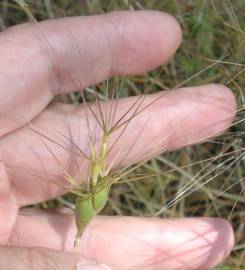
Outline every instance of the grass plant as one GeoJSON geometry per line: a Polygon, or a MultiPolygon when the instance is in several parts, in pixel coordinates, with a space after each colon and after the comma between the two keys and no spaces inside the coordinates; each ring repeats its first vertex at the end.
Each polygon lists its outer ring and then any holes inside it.
{"type": "MultiPolygon", "coordinates": [[[[183,32],[183,42],[175,57],[168,63],[151,72],[138,76],[110,80],[80,92],[79,85],[75,87],[77,91],[72,94],[59,96],[58,101],[77,105],[83,103],[86,111],[86,126],[90,131],[87,135],[90,148],[87,152],[77,147],[76,142],[63,134],[57,134],[61,141],[71,143],[74,156],[78,156],[74,165],[79,168],[79,156],[88,159],[88,166],[84,169],[82,174],[74,175],[67,171],[64,172],[65,183],[64,188],[73,193],[37,206],[44,208],[50,208],[62,205],[76,209],[78,231],[75,242],[77,245],[84,229],[91,219],[103,209],[102,213],[108,215],[128,215],[169,217],[216,216],[228,219],[232,224],[235,231],[235,247],[230,257],[218,270],[243,269],[245,262],[245,158],[245,82],[244,78],[245,64],[245,12],[243,0],[231,1],[227,0],[213,1],[200,0],[196,1],[143,1],[99,1],[45,0],[41,1],[3,0],[0,4],[0,23],[1,29],[27,21],[39,21],[67,16],[95,14],[121,9],[130,10],[152,9],[167,12],[175,16],[180,22],[183,32]],[[164,90],[161,99],[170,89],[180,86],[188,86],[204,84],[217,81],[230,87],[236,96],[238,107],[234,122],[227,132],[215,139],[207,138],[204,143],[163,154],[151,160],[154,144],[147,150],[142,162],[136,165],[132,164],[124,169],[120,168],[112,169],[118,162],[128,157],[128,153],[115,155],[111,160],[111,152],[127,130],[128,125],[151,105],[145,103],[145,95],[164,90]],[[117,116],[119,98],[142,94],[140,98],[133,99],[130,109],[117,116]],[[99,136],[100,144],[96,143],[99,136]],[[93,101],[96,106],[91,105],[93,101]]],[[[29,130],[39,135],[50,155],[59,162],[58,158],[53,153],[49,143],[65,145],[58,140],[53,142],[52,136],[29,125],[29,130]]],[[[133,143],[140,139],[141,130],[135,137],[133,143]]],[[[41,176],[40,181],[47,176],[41,176]]],[[[157,98],[152,102],[157,102],[157,98]]]]}

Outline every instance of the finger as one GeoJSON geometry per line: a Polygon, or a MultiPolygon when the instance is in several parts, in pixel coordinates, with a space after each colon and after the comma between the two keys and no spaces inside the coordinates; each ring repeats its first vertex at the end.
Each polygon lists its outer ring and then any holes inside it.
{"type": "Polygon", "coordinates": [[[17,199],[15,195],[16,195],[11,186],[7,173],[5,166],[1,163],[0,164],[0,220],[2,221],[0,224],[0,243],[6,243],[6,242],[9,237],[11,231],[14,226],[16,219],[18,215],[18,204],[17,199]]]}
{"type": "Polygon", "coordinates": [[[123,270],[152,269],[159,270],[164,269],[168,270],[177,269],[207,269],[213,267],[218,264],[227,257],[231,250],[233,245],[233,233],[229,224],[221,219],[200,218],[178,219],[171,219],[167,220],[126,217],[101,217],[94,219],[85,232],[81,240],[81,244],[78,249],[73,250],[73,243],[75,232],[75,227],[73,219],[73,214],[45,214],[39,211],[37,212],[30,212],[20,216],[16,224],[15,230],[10,241],[12,245],[37,246],[54,248],[74,252],[78,252],[88,258],[104,263],[113,269],[123,270]],[[42,235],[47,237],[39,237],[42,235]]]}
{"type": "MultiPolygon", "coordinates": [[[[235,98],[227,87],[216,85],[205,85],[191,88],[184,88],[172,91],[158,99],[159,95],[149,95],[145,100],[146,104],[155,100],[150,107],[143,111],[131,120],[124,133],[117,139],[121,131],[116,131],[112,136],[112,142],[114,146],[108,158],[108,166],[126,166],[148,158],[153,155],[169,150],[199,142],[208,137],[216,135],[222,131],[230,125],[235,112],[235,98]]],[[[6,162],[11,182],[17,191],[20,204],[24,205],[52,198],[66,191],[51,182],[56,182],[63,185],[68,184],[64,178],[64,170],[68,171],[75,181],[85,180],[89,162],[83,155],[74,154],[72,142],[84,152],[89,153],[90,147],[84,107],[77,109],[61,106],[60,110],[48,110],[33,122],[33,127],[43,132],[52,139],[47,140],[30,129],[22,129],[3,138],[1,142],[1,151],[3,158],[6,162]],[[68,140],[61,136],[55,131],[60,131],[68,140]]],[[[117,108],[117,118],[130,107],[135,98],[127,98],[119,101],[117,108]]],[[[95,120],[92,116],[89,120],[92,132],[95,120]]],[[[97,141],[102,135],[97,131],[97,141]]]]}
{"type": "Polygon", "coordinates": [[[0,247],[0,265],[1,269],[10,270],[29,270],[33,269],[38,270],[54,270],[52,269],[61,270],[68,270],[66,269],[75,270],[106,270],[106,268],[97,264],[93,261],[91,261],[84,259],[80,256],[59,251],[49,249],[41,248],[27,248],[5,247],[0,247]]]}
{"type": "Polygon", "coordinates": [[[176,50],[180,43],[181,37],[180,27],[174,18],[164,13],[151,11],[140,11],[138,12],[115,12],[102,15],[78,17],[47,21],[33,25],[23,25],[12,28],[0,34],[0,49],[1,53],[0,76],[0,88],[5,90],[0,93],[0,116],[1,135],[7,133],[31,120],[46,107],[54,95],[65,92],[72,91],[97,83],[113,75],[138,74],[149,70],[165,62],[176,50]]]}

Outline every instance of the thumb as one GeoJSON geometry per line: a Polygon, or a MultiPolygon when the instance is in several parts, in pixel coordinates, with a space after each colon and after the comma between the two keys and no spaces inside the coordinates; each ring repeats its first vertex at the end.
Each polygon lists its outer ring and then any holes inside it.
{"type": "Polygon", "coordinates": [[[39,270],[98,270],[107,270],[106,266],[100,265],[79,256],[81,255],[62,252],[49,249],[41,248],[26,248],[4,247],[0,247],[0,269],[11,270],[28,270],[32,269],[39,270]]]}

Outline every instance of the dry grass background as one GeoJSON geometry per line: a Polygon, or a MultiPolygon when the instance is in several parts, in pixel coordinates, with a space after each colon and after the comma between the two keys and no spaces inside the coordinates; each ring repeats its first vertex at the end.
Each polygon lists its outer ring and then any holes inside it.
{"type": "MultiPolygon", "coordinates": [[[[160,216],[164,217],[183,216],[219,216],[228,219],[232,224],[236,234],[236,244],[231,255],[219,270],[240,269],[245,269],[245,135],[245,113],[244,109],[238,113],[236,121],[241,122],[236,124],[225,134],[221,136],[215,142],[210,142],[165,154],[147,163],[139,172],[144,173],[155,171],[165,170],[170,172],[143,181],[129,182],[114,186],[112,190],[109,202],[104,210],[104,214],[119,215],[152,216],[171,200],[197,173],[198,175],[187,196],[182,195],[180,200],[169,207],[160,216]],[[204,159],[213,158],[211,162],[204,159]]],[[[150,82],[152,91],[167,90],[172,88],[189,78],[193,78],[184,85],[202,84],[212,82],[223,83],[230,87],[236,95],[239,109],[245,107],[245,81],[244,77],[245,63],[245,8],[244,1],[220,0],[213,1],[205,0],[170,0],[166,1],[154,0],[127,1],[93,0],[82,1],[68,0],[28,0],[29,7],[33,16],[39,21],[51,18],[57,18],[67,16],[95,14],[121,9],[128,10],[150,9],[168,12],[176,17],[180,23],[183,31],[183,42],[175,57],[167,64],[162,66],[158,69],[144,75],[125,79],[122,94],[124,96],[139,94],[150,82]],[[211,60],[224,59],[194,78],[191,77],[211,64],[211,60]],[[160,70],[162,75],[157,76],[160,70]]],[[[0,0],[0,26],[2,31],[9,26],[28,21],[28,17],[14,1],[8,0],[0,0]]],[[[59,203],[69,205],[72,199],[69,195],[64,198],[44,204],[43,207],[50,207],[59,203]]],[[[73,95],[61,98],[66,101],[79,102],[79,96],[73,95]]]]}

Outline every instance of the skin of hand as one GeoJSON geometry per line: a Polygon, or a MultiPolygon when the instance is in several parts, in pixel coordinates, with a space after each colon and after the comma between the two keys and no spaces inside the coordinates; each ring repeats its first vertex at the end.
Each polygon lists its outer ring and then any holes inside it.
{"type": "MultiPolygon", "coordinates": [[[[35,175],[24,174],[25,170],[32,170],[37,174],[43,174],[43,168],[40,164],[40,160],[45,161],[45,170],[55,172],[56,180],[62,179],[62,174],[53,158],[47,152],[38,135],[24,127],[31,119],[33,126],[41,127],[45,130],[58,130],[69,136],[70,132],[81,148],[86,148],[87,142],[78,139],[85,117],[84,108],[61,104],[52,104],[47,107],[54,96],[74,90],[74,84],[79,84],[83,88],[116,75],[136,75],[152,69],[164,63],[174,54],[181,42],[181,29],[176,20],[168,14],[152,11],[140,11],[136,12],[114,12],[102,15],[69,18],[42,22],[34,25],[26,24],[9,28],[0,34],[0,51],[1,55],[0,70],[0,93],[1,159],[5,161],[1,163],[0,208],[0,269],[9,269],[37,269],[106,269],[101,263],[118,270],[137,270],[208,269],[222,262],[229,254],[233,245],[233,232],[231,227],[225,220],[214,218],[192,218],[170,219],[124,217],[96,217],[87,228],[78,249],[73,249],[75,230],[74,214],[64,208],[51,213],[35,209],[19,210],[24,206],[49,199],[62,194],[61,188],[44,181],[34,181],[35,175]],[[8,164],[12,166],[11,171],[8,164]]],[[[193,87],[188,87],[171,91],[132,121],[127,134],[133,134],[150,114],[155,117],[149,122],[147,135],[142,140],[142,144],[130,153],[128,159],[123,165],[140,160],[143,150],[151,143],[159,141],[172,129],[171,136],[157,149],[158,153],[198,142],[203,138],[219,133],[231,123],[236,109],[236,103],[233,95],[229,89],[222,85],[210,84],[193,87]],[[171,121],[175,121],[177,127],[173,129],[171,121]]],[[[52,145],[52,152],[68,167],[72,162],[72,157],[69,152],[56,145],[52,145]]],[[[117,112],[125,110],[131,103],[134,98],[126,98],[119,101],[117,112]]],[[[131,136],[125,136],[116,148],[128,147],[131,136]]],[[[151,100],[153,96],[149,95],[146,100],[151,100]]]]}

